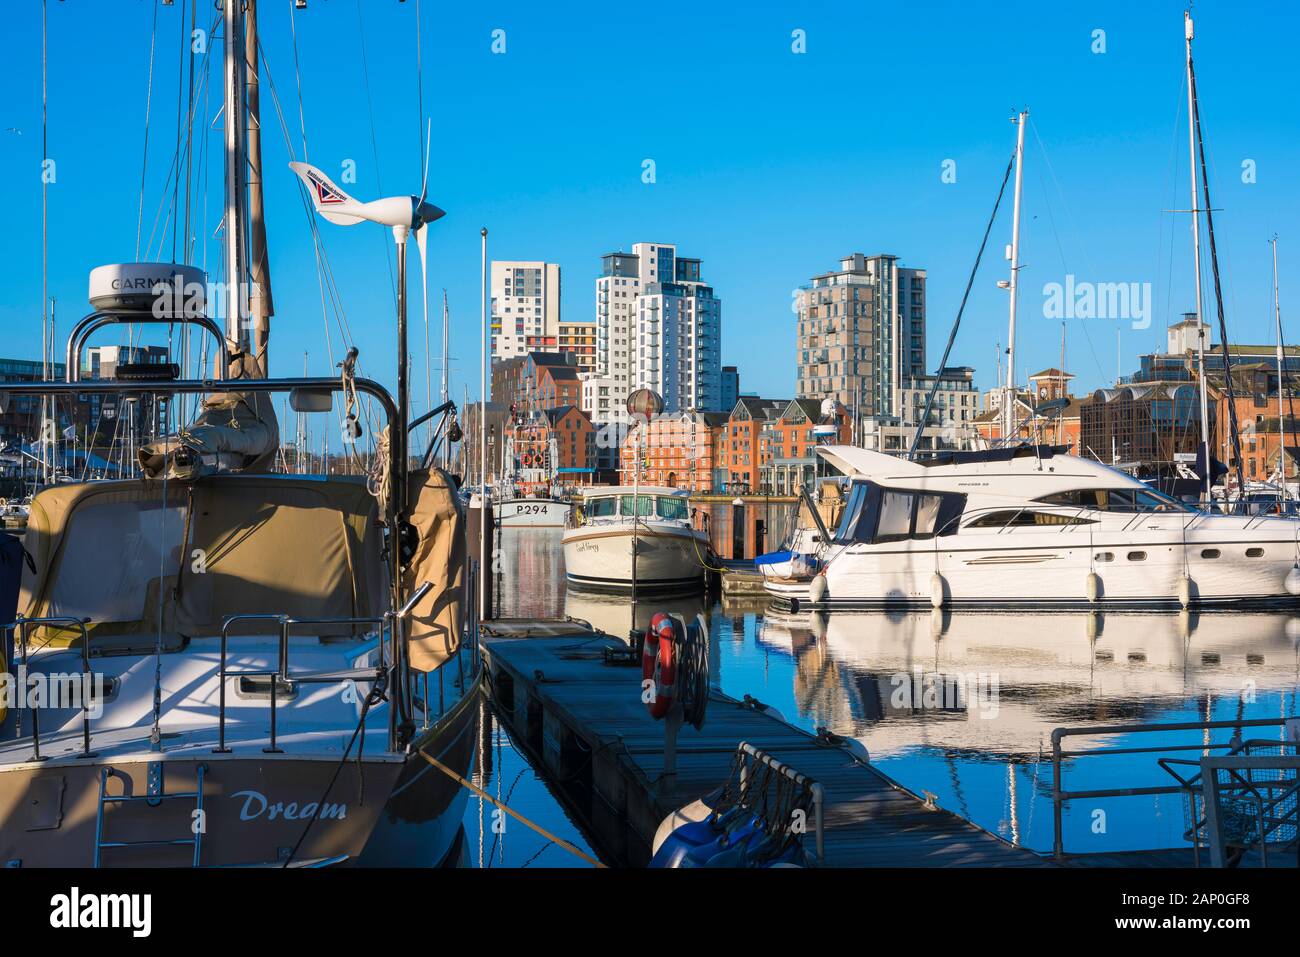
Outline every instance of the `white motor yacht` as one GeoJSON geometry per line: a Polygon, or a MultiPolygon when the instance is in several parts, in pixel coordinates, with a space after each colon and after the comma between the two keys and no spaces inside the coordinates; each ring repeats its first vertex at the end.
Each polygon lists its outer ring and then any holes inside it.
{"type": "Polygon", "coordinates": [[[568,580],[576,586],[594,589],[629,589],[635,584],[638,589],[684,589],[702,587],[710,549],[707,533],[692,527],[687,491],[673,488],[624,486],[585,489],[583,503],[572,511],[562,539],[568,580]]]}
{"type": "Polygon", "coordinates": [[[1024,446],[980,452],[952,452],[922,460],[909,460],[850,446],[819,446],[816,452],[851,479],[841,519],[822,553],[818,574],[797,579],[766,579],[768,593],[787,602],[828,608],[908,604],[940,606],[1084,606],[1175,607],[1254,604],[1296,605],[1300,600],[1300,521],[1284,517],[1203,512],[1159,492],[1119,470],[1045,446],[1024,446]]]}

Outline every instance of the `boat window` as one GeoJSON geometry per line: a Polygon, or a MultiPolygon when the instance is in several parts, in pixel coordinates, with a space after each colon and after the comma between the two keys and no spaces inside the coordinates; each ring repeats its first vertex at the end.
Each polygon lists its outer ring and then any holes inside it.
{"type": "Polygon", "coordinates": [[[1246,556],[1250,558],[1259,558],[1264,556],[1264,548],[1253,547],[1246,550],[1246,556]]]}
{"type": "Polygon", "coordinates": [[[659,518],[667,520],[687,520],[689,509],[687,500],[682,497],[662,497],[657,500],[656,509],[659,518]]]}
{"type": "Polygon", "coordinates": [[[967,528],[992,528],[1038,526],[1057,526],[1095,524],[1095,520],[1083,518],[1075,515],[1036,511],[1029,509],[1005,509],[987,513],[976,518],[968,524],[967,528]]]}
{"type": "Polygon", "coordinates": [[[1115,557],[1113,552],[1105,551],[1107,552],[1102,552],[1096,553],[1095,558],[1096,561],[1106,563],[1113,562],[1115,557]]]}
{"type": "MultiPolygon", "coordinates": [[[[636,516],[641,517],[648,517],[652,514],[653,504],[653,497],[648,495],[638,495],[637,500],[636,516]]],[[[624,495],[619,497],[621,502],[621,515],[630,517],[633,513],[633,495],[624,495]]]]}
{"type": "Polygon", "coordinates": [[[878,526],[873,541],[884,542],[906,539],[910,536],[914,495],[910,493],[890,490],[882,491],[878,526]]]}
{"type": "Polygon", "coordinates": [[[924,493],[907,490],[885,489],[870,483],[855,483],[850,493],[835,540],[841,542],[878,543],[955,534],[966,500],[965,495],[946,493],[924,493]]]}
{"type": "Polygon", "coordinates": [[[1221,553],[1219,549],[1211,548],[1201,550],[1201,559],[1216,559],[1220,557],[1221,553]]]}
{"type": "Polygon", "coordinates": [[[1136,562],[1139,561],[1144,561],[1147,556],[1145,551],[1132,551],[1127,554],[1127,560],[1136,562]]]}
{"type": "Polygon", "coordinates": [[[853,484],[847,501],[842,514],[840,524],[836,532],[835,539],[842,542],[855,540],[855,533],[863,512],[869,488],[867,483],[859,482],[853,484]]]}
{"type": "Polygon", "coordinates": [[[589,499],[586,505],[587,516],[591,518],[612,517],[616,515],[618,502],[617,498],[610,496],[589,499]]]}
{"type": "Polygon", "coordinates": [[[1173,511],[1196,512],[1194,508],[1178,500],[1152,489],[1129,488],[1125,489],[1082,489],[1055,493],[1037,498],[1033,501],[1045,504],[1079,507],[1112,512],[1169,512],[1173,511]]]}
{"type": "Polygon", "coordinates": [[[164,505],[160,502],[121,503],[92,504],[78,509],[65,534],[61,562],[50,595],[49,615],[92,619],[95,623],[140,621],[146,617],[146,599],[156,601],[160,584],[173,582],[177,573],[186,523],[185,507],[164,505]],[[113,549],[115,561],[105,564],[105,548],[113,549]]]}
{"type": "Polygon", "coordinates": [[[915,529],[914,536],[923,538],[932,537],[935,533],[942,501],[942,497],[938,495],[917,495],[915,529]]]}

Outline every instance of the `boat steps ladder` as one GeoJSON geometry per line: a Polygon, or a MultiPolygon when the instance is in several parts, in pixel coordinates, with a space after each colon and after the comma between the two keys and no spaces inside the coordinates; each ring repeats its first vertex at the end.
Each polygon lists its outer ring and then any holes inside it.
{"type": "Polygon", "coordinates": [[[95,831],[94,868],[101,868],[101,852],[108,849],[118,850],[192,846],[193,850],[191,867],[200,867],[203,834],[206,829],[206,819],[203,808],[205,764],[197,764],[195,772],[195,790],[167,794],[165,787],[164,762],[156,761],[149,764],[147,774],[147,793],[139,795],[123,794],[115,795],[108,793],[108,781],[116,775],[115,769],[105,766],[100,771],[98,802],[95,831]],[[108,805],[144,802],[147,807],[157,808],[163,801],[190,800],[194,802],[194,813],[191,818],[193,835],[189,838],[162,840],[107,841],[104,834],[105,812],[108,805]]]}

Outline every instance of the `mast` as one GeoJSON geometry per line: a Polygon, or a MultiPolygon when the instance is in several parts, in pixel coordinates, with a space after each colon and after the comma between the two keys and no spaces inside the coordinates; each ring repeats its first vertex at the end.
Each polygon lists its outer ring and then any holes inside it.
{"type": "MultiPolygon", "coordinates": [[[[1058,386],[1059,390],[1057,400],[1063,400],[1066,395],[1066,380],[1065,365],[1066,343],[1066,323],[1062,319],[1061,328],[1061,339],[1060,362],[1058,369],[1060,373],[1058,386]]],[[[1064,415],[1069,403],[1061,408],[1057,418],[1056,445],[1062,445],[1064,420],[1064,415]]]]}
{"type": "Polygon", "coordinates": [[[442,357],[440,402],[445,403],[449,398],[449,315],[446,289],[444,287],[443,292],[442,329],[442,357]]]}
{"type": "Polygon", "coordinates": [[[248,170],[249,242],[249,306],[251,325],[251,348],[255,360],[253,374],[261,379],[269,375],[269,321],[274,312],[264,214],[260,116],[258,31],[257,24],[257,0],[247,0],[245,58],[247,97],[246,142],[248,170]]]}
{"type": "Polygon", "coordinates": [[[224,229],[224,253],[226,278],[226,335],[237,352],[247,352],[250,348],[245,278],[247,274],[246,220],[245,213],[247,182],[246,105],[247,65],[243,11],[243,0],[223,0],[223,25],[225,40],[224,67],[225,196],[224,229]]]}
{"type": "Polygon", "coordinates": [[[1272,249],[1272,271],[1275,313],[1276,339],[1276,359],[1278,375],[1278,389],[1279,481],[1279,502],[1285,502],[1287,496],[1286,481],[1286,459],[1283,398],[1285,377],[1284,364],[1284,353],[1278,289],[1277,266],[1277,238],[1276,233],[1270,241],[1272,249]]]}
{"type": "Polygon", "coordinates": [[[1204,142],[1195,89],[1195,75],[1189,54],[1188,67],[1189,88],[1191,92],[1191,110],[1195,132],[1195,158],[1199,160],[1201,189],[1205,213],[1217,317],[1222,348],[1229,431],[1226,438],[1230,440],[1230,456],[1235,462],[1239,497],[1244,494],[1246,484],[1241,453],[1238,416],[1233,387],[1231,357],[1224,310],[1224,300],[1217,254],[1213,217],[1214,208],[1211,199],[1204,142]]]}
{"type": "Polygon", "coordinates": [[[1212,477],[1208,423],[1208,400],[1205,361],[1205,326],[1203,318],[1203,301],[1197,173],[1196,168],[1195,95],[1192,53],[1192,41],[1194,37],[1194,27],[1189,11],[1185,11],[1185,35],[1188,106],[1189,162],[1195,289],[1201,441],[1204,459],[1204,504],[1210,501],[1212,477]]]}
{"type": "Polygon", "coordinates": [[[481,344],[480,367],[481,388],[479,408],[479,464],[480,506],[479,523],[480,541],[478,581],[479,587],[479,619],[488,618],[486,578],[483,564],[487,556],[487,524],[490,511],[487,489],[487,414],[488,312],[487,227],[481,227],[481,344]]]}
{"type": "Polygon", "coordinates": [[[1015,156],[1015,177],[1013,210],[1012,241],[1009,249],[1010,275],[1008,286],[1010,296],[1007,377],[1004,396],[1003,411],[1004,417],[1003,438],[1006,443],[1012,441],[1015,424],[1014,402],[1015,398],[1015,351],[1018,293],[1019,247],[1023,174],[1024,128],[1028,110],[1022,110],[1014,121],[1017,126],[1017,142],[1015,156]]]}

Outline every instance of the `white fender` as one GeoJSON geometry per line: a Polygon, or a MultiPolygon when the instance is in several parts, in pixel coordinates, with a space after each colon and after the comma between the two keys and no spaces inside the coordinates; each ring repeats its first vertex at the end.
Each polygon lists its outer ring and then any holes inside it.
{"type": "Polygon", "coordinates": [[[870,755],[867,747],[860,739],[845,736],[843,740],[841,746],[851,754],[856,759],[865,764],[870,764],[870,755]]]}
{"type": "Polygon", "coordinates": [[[712,809],[701,800],[697,800],[674,811],[663,820],[657,830],[652,847],[652,855],[658,852],[661,846],[671,833],[679,827],[685,824],[703,821],[712,813],[712,809]]]}
{"type": "Polygon", "coordinates": [[[809,586],[809,602],[816,605],[825,599],[828,589],[826,577],[823,573],[814,577],[809,586]]]}
{"type": "Polygon", "coordinates": [[[1300,596],[1300,562],[1296,562],[1286,576],[1284,582],[1284,586],[1289,594],[1296,596],[1300,596]]]}
{"type": "Polygon", "coordinates": [[[942,608],[946,599],[945,592],[946,590],[944,578],[937,570],[931,575],[930,588],[930,601],[933,609],[937,609],[942,608]]]}
{"type": "Polygon", "coordinates": [[[1179,578],[1177,593],[1180,605],[1183,609],[1187,609],[1191,603],[1192,595],[1192,582],[1189,576],[1185,574],[1179,578]]]}
{"type": "Polygon", "coordinates": [[[1103,592],[1101,578],[1094,572],[1090,572],[1087,577],[1086,584],[1086,593],[1088,601],[1094,603],[1099,600],[1103,592]]]}

